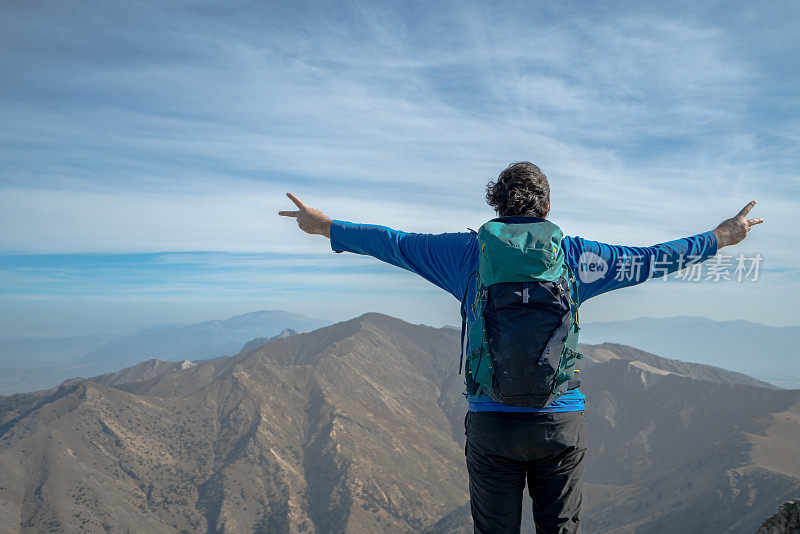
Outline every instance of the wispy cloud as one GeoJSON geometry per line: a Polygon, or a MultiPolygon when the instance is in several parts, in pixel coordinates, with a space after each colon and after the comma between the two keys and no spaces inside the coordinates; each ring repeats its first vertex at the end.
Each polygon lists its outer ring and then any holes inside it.
{"type": "MultiPolygon", "coordinates": [[[[511,160],[537,160],[552,180],[554,218],[569,233],[602,240],[643,244],[707,230],[755,196],[767,222],[748,243],[783,269],[797,265],[797,253],[788,249],[800,190],[797,123],[786,116],[797,109],[797,72],[782,58],[798,48],[787,3],[757,10],[744,3],[727,5],[717,13],[688,4],[673,10],[656,3],[618,6],[450,3],[400,7],[390,3],[169,4],[142,2],[111,7],[104,3],[45,7],[21,3],[0,7],[0,122],[0,250],[10,254],[55,253],[148,253],[214,251],[272,273],[286,287],[302,287],[302,279],[280,276],[272,259],[246,260],[236,254],[292,254],[297,268],[362,265],[363,259],[332,256],[324,241],[300,234],[274,213],[287,205],[282,193],[293,190],[333,217],[384,224],[415,231],[459,231],[491,216],[483,200],[483,185],[511,160]],[[769,39],[759,39],[752,20],[769,29],[769,39]]],[[[380,295],[398,281],[379,269],[364,288],[380,295]]],[[[200,282],[184,292],[205,290],[200,282]]]]}

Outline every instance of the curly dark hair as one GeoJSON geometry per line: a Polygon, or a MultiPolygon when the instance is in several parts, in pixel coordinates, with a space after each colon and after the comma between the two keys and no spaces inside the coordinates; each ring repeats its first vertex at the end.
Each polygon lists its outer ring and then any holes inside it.
{"type": "Polygon", "coordinates": [[[544,218],[549,208],[550,187],[547,178],[537,165],[529,162],[515,162],[502,171],[497,180],[488,182],[486,197],[487,203],[494,208],[499,216],[534,216],[544,218]]]}

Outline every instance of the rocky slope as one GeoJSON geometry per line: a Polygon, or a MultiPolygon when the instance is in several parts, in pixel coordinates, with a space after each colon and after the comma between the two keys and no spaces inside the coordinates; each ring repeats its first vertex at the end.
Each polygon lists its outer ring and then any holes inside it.
{"type": "MultiPolygon", "coordinates": [[[[189,532],[471,532],[464,462],[462,378],[457,375],[458,331],[415,325],[374,313],[352,320],[272,342],[236,356],[191,365],[149,361],[118,373],[66,383],[51,391],[0,398],[0,532],[110,531],[189,532]]],[[[779,390],[749,383],[752,379],[718,369],[668,360],[620,345],[584,346],[583,391],[587,394],[590,443],[584,518],[587,532],[686,532],[754,531],[779,503],[798,494],[800,487],[800,391],[779,390]]],[[[524,531],[533,532],[529,516],[524,531]]]]}
{"type": "Polygon", "coordinates": [[[797,499],[783,503],[776,514],[766,520],[755,534],[789,534],[800,533],[800,499],[797,499]]]}
{"type": "Polygon", "coordinates": [[[736,381],[737,375],[675,361],[642,356],[641,351],[620,346],[602,345],[584,349],[589,358],[584,367],[584,393],[588,396],[590,449],[585,483],[587,506],[584,521],[589,532],[691,532],[754,531],[776,504],[800,493],[800,391],[760,387],[736,381]]]}

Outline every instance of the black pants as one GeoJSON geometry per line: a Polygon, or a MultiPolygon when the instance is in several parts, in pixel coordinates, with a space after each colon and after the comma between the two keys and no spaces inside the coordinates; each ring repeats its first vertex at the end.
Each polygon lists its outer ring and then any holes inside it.
{"type": "Polygon", "coordinates": [[[472,515],[476,534],[520,533],[523,491],[527,480],[528,490],[533,502],[533,516],[538,534],[579,533],[583,463],[586,446],[585,415],[583,411],[547,413],[468,412],[465,422],[466,440],[466,454],[472,515]]]}

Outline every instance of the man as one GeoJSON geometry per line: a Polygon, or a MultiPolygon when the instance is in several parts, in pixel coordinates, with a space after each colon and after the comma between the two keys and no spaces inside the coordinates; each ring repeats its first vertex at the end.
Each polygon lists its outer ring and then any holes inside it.
{"type": "MultiPolygon", "coordinates": [[[[575,387],[541,409],[511,406],[494,401],[487,395],[466,395],[469,405],[465,423],[467,463],[472,516],[476,533],[497,534],[519,532],[523,493],[526,483],[533,503],[534,520],[539,533],[574,533],[580,531],[581,486],[586,445],[584,409],[584,397],[575,387]]],[[[461,300],[473,302],[477,286],[470,277],[478,265],[477,235],[473,232],[436,234],[408,233],[381,226],[332,220],[319,211],[306,206],[292,194],[286,193],[299,209],[279,212],[282,216],[295,217],[301,230],[329,237],[332,249],[368,255],[418,274],[461,300]]],[[[577,306],[590,298],[612,290],[634,285],[710,258],[721,248],[741,242],[751,227],[764,221],[745,218],[754,205],[753,200],[734,217],[724,221],[712,231],[648,247],[618,246],[567,236],[560,241],[565,260],[573,272],[578,273],[572,298],[577,306]],[[593,271],[584,270],[590,262],[598,268],[593,271]]],[[[535,164],[520,161],[509,166],[487,185],[487,202],[496,210],[500,223],[521,223],[543,221],[550,211],[550,193],[548,180],[535,164]]]]}

